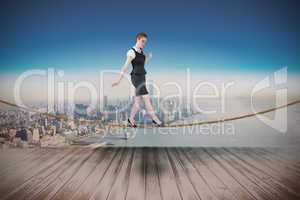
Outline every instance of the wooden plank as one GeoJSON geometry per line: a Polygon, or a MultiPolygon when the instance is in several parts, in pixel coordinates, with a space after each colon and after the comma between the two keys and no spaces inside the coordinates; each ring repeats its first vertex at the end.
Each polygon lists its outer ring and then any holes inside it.
{"type": "Polygon", "coordinates": [[[0,189],[0,198],[4,196],[7,192],[11,191],[15,188],[22,184],[39,172],[40,170],[45,168],[49,165],[51,165],[51,163],[47,162],[49,155],[53,155],[53,152],[55,152],[55,150],[51,151],[42,151],[42,155],[39,158],[35,159],[31,162],[28,161],[24,162],[15,168],[15,167],[11,169],[3,175],[1,176],[0,189]]]}
{"type": "Polygon", "coordinates": [[[117,157],[118,154],[120,154],[120,149],[118,148],[104,148],[103,150],[105,154],[102,160],[100,160],[98,164],[94,170],[81,185],[74,193],[72,197],[69,199],[77,200],[84,199],[88,199],[92,196],[94,191],[98,188],[98,184],[102,181],[105,175],[108,171],[110,167],[117,157]]]}
{"type": "Polygon", "coordinates": [[[146,194],[146,199],[149,200],[161,200],[162,198],[160,184],[158,176],[157,163],[155,162],[154,151],[155,151],[154,148],[147,148],[146,147],[144,156],[145,158],[145,176],[146,190],[145,188],[146,194]]]}
{"type": "Polygon", "coordinates": [[[78,149],[72,149],[74,148],[70,149],[66,149],[60,153],[58,153],[53,156],[49,157],[49,162],[53,162],[54,164],[46,169],[41,171],[32,177],[9,193],[7,195],[4,199],[16,199],[14,200],[21,199],[25,199],[28,195],[38,191],[42,188],[44,182],[58,169],[71,157],[78,152],[78,149]]]}
{"type": "Polygon", "coordinates": [[[295,184],[288,182],[285,177],[281,177],[285,175],[283,175],[279,174],[271,168],[270,167],[270,166],[264,163],[265,161],[259,157],[258,156],[254,156],[249,153],[249,150],[245,150],[244,148],[238,148],[240,149],[234,148],[234,153],[243,158],[243,160],[247,162],[247,164],[257,168],[255,169],[261,171],[264,176],[262,176],[262,178],[270,181],[274,180],[276,184],[280,185],[283,191],[284,190],[289,192],[295,194],[296,191],[298,191],[297,188],[299,187],[299,183],[295,183],[295,184]]]}
{"type": "MultiPolygon", "coordinates": [[[[45,154],[49,152],[45,149],[41,149],[38,151],[30,151],[28,156],[26,156],[23,154],[21,149],[19,149],[19,150],[13,153],[14,152],[7,152],[7,157],[2,159],[6,161],[0,163],[5,163],[5,162],[10,160],[14,162],[15,163],[10,166],[3,166],[3,169],[1,166],[0,175],[0,179],[1,179],[11,172],[18,171],[18,169],[22,169],[25,166],[31,163],[45,155],[45,154]],[[23,156],[26,157],[23,159],[19,159],[23,156]],[[20,154],[21,156],[17,155],[20,154]]],[[[27,152],[26,150],[25,152],[27,152]]]]}
{"type": "Polygon", "coordinates": [[[127,150],[126,152],[123,148],[121,152],[122,153],[119,153],[114,161],[113,161],[108,170],[104,176],[101,182],[97,185],[96,189],[90,199],[101,199],[99,200],[106,199],[108,197],[112,187],[117,179],[125,159],[127,155],[127,150]]]}
{"type": "Polygon", "coordinates": [[[175,176],[175,180],[177,181],[179,189],[181,192],[183,199],[183,200],[188,199],[201,199],[199,194],[195,187],[191,182],[188,177],[183,170],[177,157],[172,154],[172,150],[168,149],[166,151],[175,176]]]}
{"type": "Polygon", "coordinates": [[[128,190],[127,194],[126,199],[131,200],[140,200],[145,199],[145,170],[143,152],[144,151],[142,148],[138,148],[136,149],[135,149],[133,161],[131,169],[131,173],[129,179],[129,183],[128,190]]]}
{"type": "Polygon", "coordinates": [[[158,173],[158,174],[161,190],[162,199],[167,200],[177,200],[182,199],[182,196],[179,190],[174,173],[173,172],[172,167],[170,163],[166,152],[165,149],[159,148],[160,149],[156,150],[155,157],[158,173]]]}
{"type": "Polygon", "coordinates": [[[300,190],[300,186],[298,185],[298,181],[299,177],[291,170],[289,170],[287,169],[278,162],[278,163],[271,162],[269,158],[268,160],[268,157],[262,155],[256,152],[255,149],[252,149],[244,148],[245,149],[241,150],[249,156],[256,160],[259,160],[261,163],[269,168],[269,172],[273,174],[274,177],[278,177],[282,183],[286,184],[287,186],[292,188],[297,191],[299,191],[300,190]]]}
{"type": "Polygon", "coordinates": [[[98,151],[95,151],[92,155],[90,159],[86,160],[80,168],[72,178],[63,186],[62,186],[52,199],[58,199],[56,200],[66,199],[70,199],[70,198],[73,194],[80,186],[86,179],[95,169],[97,165],[103,158],[105,151],[102,149],[98,151]]]}
{"type": "Polygon", "coordinates": [[[252,174],[262,183],[259,184],[267,188],[265,189],[275,194],[280,198],[278,199],[295,199],[297,196],[297,194],[293,192],[290,192],[279,182],[271,176],[266,173],[269,170],[264,171],[257,167],[257,166],[256,162],[248,161],[248,159],[243,156],[237,155],[236,150],[229,148],[224,148],[223,151],[226,151],[228,156],[233,162],[237,162],[248,170],[252,174]]]}
{"type": "Polygon", "coordinates": [[[124,199],[126,198],[126,194],[128,190],[128,186],[131,168],[131,167],[133,160],[133,149],[126,149],[126,157],[124,157],[124,162],[120,170],[119,174],[116,178],[116,180],[111,188],[111,189],[107,198],[109,200],[115,200],[124,199]]]}
{"type": "Polygon", "coordinates": [[[280,166],[280,167],[292,172],[294,172],[299,178],[300,180],[300,170],[299,166],[297,166],[296,162],[291,160],[284,159],[277,153],[279,152],[273,151],[267,151],[266,149],[260,148],[255,148],[255,152],[260,155],[267,158],[269,161],[274,163],[275,164],[280,166]]]}
{"type": "MultiPolygon", "coordinates": [[[[9,161],[5,169],[0,168],[3,172],[0,184],[0,199],[82,199],[129,199],[133,200],[154,199],[172,200],[185,199],[289,199],[300,199],[298,192],[300,188],[296,168],[295,162],[279,155],[276,149],[248,148],[142,148],[133,149],[109,148],[104,147],[103,149],[93,150],[87,148],[37,149],[27,156],[23,153],[18,154],[19,151],[1,150],[2,158],[1,162],[9,161]],[[25,155],[26,159],[19,155],[25,155]],[[11,155],[7,155],[8,151],[11,155]]],[[[295,150],[285,152],[295,153],[295,150]]]]}
{"type": "Polygon", "coordinates": [[[10,155],[14,154],[14,155],[18,156],[19,154],[19,158],[20,158],[25,155],[27,155],[27,154],[36,150],[40,148],[21,148],[23,149],[19,148],[9,147],[7,148],[0,148],[0,160],[5,160],[10,157],[10,155]]]}
{"type": "Polygon", "coordinates": [[[0,163],[0,174],[4,173],[2,172],[4,171],[23,161],[28,159],[32,154],[36,153],[41,149],[39,148],[22,149],[16,148],[10,148],[8,149],[4,149],[0,150],[0,161],[3,161],[1,162],[0,163]]]}
{"type": "Polygon", "coordinates": [[[227,172],[228,173],[237,181],[250,193],[254,196],[255,199],[270,199],[266,192],[261,188],[254,182],[252,182],[244,171],[240,170],[233,165],[227,162],[220,154],[221,153],[215,152],[216,148],[207,148],[206,150],[208,154],[216,160],[227,172]]]}
{"type": "MultiPolygon", "coordinates": [[[[279,159],[281,159],[286,162],[291,162],[296,165],[294,166],[300,167],[300,149],[298,148],[259,148],[259,150],[276,155],[279,159]]],[[[298,169],[299,171],[299,168],[298,169]]]]}
{"type": "Polygon", "coordinates": [[[209,169],[214,172],[219,179],[220,180],[226,185],[226,187],[233,191],[236,196],[240,199],[247,200],[251,199],[255,199],[255,198],[245,187],[228,172],[215,158],[206,152],[204,148],[200,148],[198,149],[194,149],[196,155],[197,154],[200,158],[200,155],[202,160],[209,169]]]}
{"type": "Polygon", "coordinates": [[[248,166],[245,166],[244,163],[238,161],[234,158],[233,158],[231,154],[226,151],[222,150],[224,149],[218,148],[219,149],[213,148],[214,152],[219,155],[221,161],[229,163],[227,164],[233,167],[240,175],[241,176],[245,177],[252,186],[257,189],[263,198],[268,199],[282,199],[282,198],[278,196],[277,192],[268,184],[266,183],[259,177],[248,168],[248,166]]]}
{"type": "Polygon", "coordinates": [[[181,170],[186,174],[189,180],[201,198],[202,199],[217,199],[217,197],[213,190],[211,188],[207,183],[200,173],[199,173],[192,163],[194,162],[186,157],[182,152],[177,149],[174,149],[171,153],[177,158],[181,166],[181,170]]]}
{"type": "Polygon", "coordinates": [[[196,170],[199,175],[207,185],[210,189],[217,197],[219,199],[227,200],[231,200],[235,199],[236,200],[240,200],[235,196],[234,192],[229,189],[223,182],[224,181],[217,176],[216,176],[215,172],[210,170],[209,166],[204,162],[202,160],[202,154],[196,155],[199,154],[192,149],[188,149],[182,148],[178,150],[186,157],[196,170]]]}
{"type": "Polygon", "coordinates": [[[68,162],[62,167],[53,174],[52,175],[51,179],[47,180],[42,188],[42,190],[37,193],[36,192],[32,194],[29,198],[30,199],[38,199],[36,200],[43,199],[49,199],[53,197],[59,189],[67,183],[77,172],[83,164],[85,162],[89,159],[94,152],[89,150],[84,149],[70,159],[70,162],[68,162]]]}

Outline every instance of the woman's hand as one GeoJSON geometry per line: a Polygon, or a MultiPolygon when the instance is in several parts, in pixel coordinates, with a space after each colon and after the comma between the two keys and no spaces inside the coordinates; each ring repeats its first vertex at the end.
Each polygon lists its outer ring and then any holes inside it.
{"type": "Polygon", "coordinates": [[[133,57],[129,56],[127,56],[126,60],[122,68],[118,79],[112,82],[112,87],[114,87],[118,85],[121,81],[124,75],[128,70],[128,66],[131,62],[133,59],[133,57]]]}
{"type": "Polygon", "coordinates": [[[117,86],[120,82],[119,80],[115,80],[117,81],[113,81],[112,86],[113,87],[117,86]]]}

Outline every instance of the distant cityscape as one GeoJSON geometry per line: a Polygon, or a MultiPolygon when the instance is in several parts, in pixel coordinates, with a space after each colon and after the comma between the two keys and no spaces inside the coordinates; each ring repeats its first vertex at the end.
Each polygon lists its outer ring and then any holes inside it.
{"type": "MultiPolygon", "coordinates": [[[[47,104],[41,104],[32,108],[38,112],[32,112],[4,105],[0,107],[0,137],[5,138],[10,142],[13,143],[20,140],[29,144],[42,144],[43,138],[47,138],[58,135],[65,136],[85,136],[91,134],[105,133],[107,125],[112,124],[123,124],[127,122],[127,118],[129,117],[134,96],[132,96],[124,100],[110,100],[109,96],[104,95],[102,101],[102,106],[91,107],[88,103],[77,103],[73,105],[69,105],[64,102],[54,104],[54,110],[49,112],[47,104]]],[[[153,87],[149,86],[149,92],[154,109],[159,118],[166,123],[171,123],[189,116],[194,112],[188,110],[185,103],[179,104],[180,99],[175,97],[166,100],[153,96],[153,87]]],[[[136,121],[140,124],[151,124],[152,120],[148,116],[145,109],[142,105],[140,110],[136,116],[136,121]]]]}

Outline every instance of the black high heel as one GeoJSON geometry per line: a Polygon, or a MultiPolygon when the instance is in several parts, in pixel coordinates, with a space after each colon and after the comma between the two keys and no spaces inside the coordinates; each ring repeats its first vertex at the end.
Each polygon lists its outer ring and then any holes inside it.
{"type": "Polygon", "coordinates": [[[159,125],[155,120],[152,120],[152,123],[159,127],[162,127],[163,125],[162,121],[159,125]]]}
{"type": "Polygon", "coordinates": [[[131,123],[131,122],[128,117],[128,122],[131,127],[136,128],[138,126],[135,124],[131,123]]]}

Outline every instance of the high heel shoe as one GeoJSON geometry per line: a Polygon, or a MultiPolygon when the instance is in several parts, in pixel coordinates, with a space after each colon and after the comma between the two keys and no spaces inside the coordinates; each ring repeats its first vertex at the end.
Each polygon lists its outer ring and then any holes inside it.
{"type": "Polygon", "coordinates": [[[129,118],[127,119],[129,120],[127,120],[130,126],[134,128],[138,127],[137,126],[136,124],[132,123],[131,122],[129,118]]]}
{"type": "Polygon", "coordinates": [[[158,123],[154,120],[152,120],[152,123],[157,126],[160,127],[164,126],[163,125],[162,121],[160,124],[158,123]]]}

